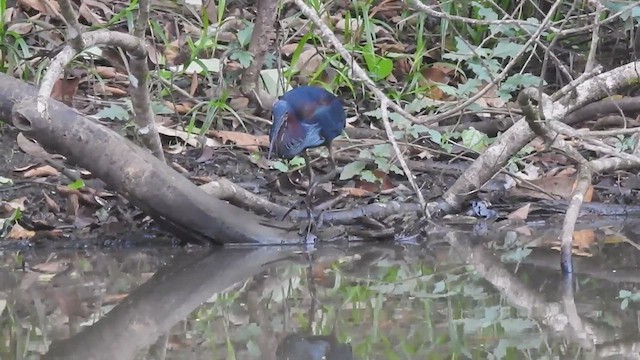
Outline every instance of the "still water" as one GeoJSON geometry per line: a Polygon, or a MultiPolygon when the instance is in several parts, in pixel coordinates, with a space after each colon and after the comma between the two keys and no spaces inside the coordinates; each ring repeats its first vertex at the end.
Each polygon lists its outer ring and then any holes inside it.
{"type": "Polygon", "coordinates": [[[547,247],[507,248],[452,232],[435,241],[402,244],[368,243],[321,246],[309,252],[286,248],[235,249],[229,250],[173,249],[101,250],[3,253],[0,279],[1,359],[390,359],[617,359],[637,356],[640,348],[637,284],[640,279],[633,248],[620,243],[595,256],[575,257],[576,277],[566,281],[559,272],[559,253],[547,247]]]}

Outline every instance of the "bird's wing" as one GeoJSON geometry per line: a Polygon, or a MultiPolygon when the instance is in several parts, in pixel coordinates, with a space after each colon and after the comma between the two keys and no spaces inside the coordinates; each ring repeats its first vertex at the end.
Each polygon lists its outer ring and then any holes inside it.
{"type": "Polygon", "coordinates": [[[279,136],[278,146],[280,153],[289,156],[294,156],[300,154],[304,149],[318,146],[324,144],[324,139],[321,135],[321,129],[320,124],[316,123],[295,122],[289,122],[287,125],[287,129],[282,131],[279,136]]]}

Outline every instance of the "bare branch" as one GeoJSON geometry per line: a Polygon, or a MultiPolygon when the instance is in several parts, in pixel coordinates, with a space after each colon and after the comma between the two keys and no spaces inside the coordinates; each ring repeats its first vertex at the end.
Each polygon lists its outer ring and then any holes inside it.
{"type": "Polygon", "coordinates": [[[602,4],[597,0],[595,5],[596,9],[593,15],[594,19],[591,44],[590,50],[588,55],[587,62],[585,68],[585,72],[590,72],[595,66],[596,56],[596,52],[598,48],[599,41],[600,19],[600,15],[603,9],[602,4]]]}
{"type": "Polygon", "coordinates": [[[145,36],[148,25],[149,20],[150,4],[150,0],[139,0],[138,3],[139,7],[139,11],[138,16],[134,25],[133,35],[143,40],[145,36]]]}
{"type": "MultiPolygon", "coordinates": [[[[47,102],[50,96],[55,83],[63,72],[65,67],[69,64],[74,57],[85,49],[77,49],[68,44],[63,50],[54,57],[49,65],[48,71],[42,78],[37,98],[37,110],[47,118],[47,102]]],[[[81,33],[82,41],[87,48],[99,45],[109,45],[123,48],[134,56],[140,56],[145,50],[143,44],[140,43],[138,39],[129,34],[104,30],[98,30],[82,34],[81,33]]]]}
{"type": "Polygon", "coordinates": [[[264,57],[275,37],[275,30],[274,26],[277,16],[276,12],[278,0],[261,0],[257,2],[257,14],[248,50],[253,56],[252,62],[242,75],[241,85],[242,93],[261,102],[257,92],[261,69],[264,63],[264,57]]]}
{"type": "Polygon", "coordinates": [[[84,48],[85,46],[82,42],[82,38],[78,35],[82,34],[82,28],[78,21],[78,16],[73,8],[70,0],[58,0],[63,19],[67,26],[67,40],[73,43],[74,47],[79,48],[84,48]]]}
{"type": "Polygon", "coordinates": [[[158,132],[155,120],[155,116],[152,110],[148,84],[149,74],[145,39],[145,35],[148,25],[150,6],[150,0],[139,0],[139,12],[136,24],[134,26],[134,36],[137,38],[142,50],[131,56],[130,71],[131,72],[129,86],[135,120],[137,127],[137,134],[144,145],[152,152],[154,156],[164,162],[165,158],[164,153],[158,132]]]}
{"type": "Polygon", "coordinates": [[[81,29],[69,0],[60,0],[65,19],[69,25],[69,37],[76,31],[79,35],[72,38],[71,45],[66,46],[51,62],[48,70],[42,80],[37,99],[37,109],[43,117],[48,118],[47,109],[48,100],[51,95],[54,85],[66,67],[74,57],[86,49],[93,46],[104,45],[119,47],[127,51],[131,56],[131,63],[129,80],[135,122],[137,126],[137,134],[144,145],[160,160],[165,161],[164,154],[156,126],[148,89],[148,77],[149,73],[147,61],[147,52],[144,37],[147,27],[149,12],[149,0],[141,0],[139,4],[140,8],[139,17],[133,33],[142,35],[136,37],[129,34],[104,30],[100,30],[87,33],[81,33],[81,29]]]}

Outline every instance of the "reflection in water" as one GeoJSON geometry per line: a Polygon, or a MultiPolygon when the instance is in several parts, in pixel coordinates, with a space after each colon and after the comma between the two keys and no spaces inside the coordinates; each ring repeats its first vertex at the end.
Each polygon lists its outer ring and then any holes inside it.
{"type": "Polygon", "coordinates": [[[351,345],[338,343],[337,339],[333,336],[304,336],[296,334],[290,334],[277,346],[276,355],[278,360],[292,360],[296,359],[319,360],[327,359],[342,360],[349,360],[353,359],[351,345]]]}
{"type": "MultiPolygon", "coordinates": [[[[576,258],[577,279],[567,287],[557,270],[558,253],[546,250],[508,248],[511,254],[495,251],[503,246],[493,234],[493,249],[488,249],[486,241],[453,231],[441,238],[448,242],[402,245],[367,244],[345,248],[322,247],[309,254],[280,248],[236,249],[205,253],[201,250],[106,252],[61,252],[54,255],[34,253],[4,254],[0,277],[3,345],[0,349],[0,358],[86,359],[322,359],[348,359],[533,358],[552,357],[617,358],[621,354],[638,351],[638,323],[632,313],[637,306],[632,300],[623,311],[618,296],[621,289],[632,290],[639,279],[635,271],[605,272],[606,253],[599,258],[576,258]],[[30,266],[26,272],[18,265],[22,255],[30,266]],[[522,254],[514,264],[514,251],[522,254]]],[[[615,251],[609,264],[633,265],[634,253],[615,251]]]]}

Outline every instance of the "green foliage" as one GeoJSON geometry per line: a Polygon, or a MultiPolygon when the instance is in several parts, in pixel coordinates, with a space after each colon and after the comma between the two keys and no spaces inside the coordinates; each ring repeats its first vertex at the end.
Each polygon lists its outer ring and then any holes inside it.
{"type": "Polygon", "coordinates": [[[7,178],[0,176],[0,186],[6,186],[4,185],[11,186],[13,185],[13,183],[12,179],[7,178]]]}
{"type": "Polygon", "coordinates": [[[78,190],[83,188],[85,187],[85,183],[82,179],[78,179],[73,182],[67,185],[70,189],[74,190],[78,190]]]}
{"type": "Polygon", "coordinates": [[[284,173],[295,170],[301,168],[305,166],[305,160],[302,156],[297,156],[289,160],[283,160],[273,161],[272,164],[273,168],[279,171],[284,173]]]}
{"type": "Polygon", "coordinates": [[[628,307],[630,302],[640,302],[640,292],[638,292],[634,293],[628,290],[620,290],[619,292],[618,299],[622,299],[621,304],[621,309],[625,311],[628,307]]]}

